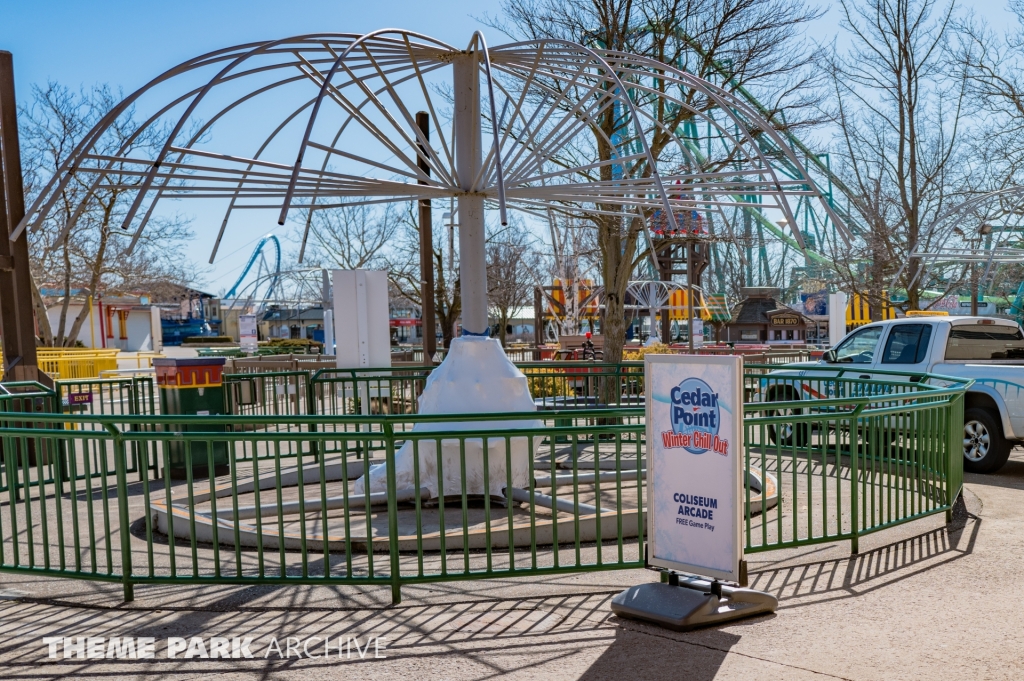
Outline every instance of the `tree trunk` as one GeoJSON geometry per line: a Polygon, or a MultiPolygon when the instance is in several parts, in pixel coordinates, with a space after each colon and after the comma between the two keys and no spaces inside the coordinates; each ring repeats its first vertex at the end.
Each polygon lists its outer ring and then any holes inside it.
{"type": "Polygon", "coordinates": [[[35,311],[39,330],[43,345],[49,347],[54,345],[53,335],[46,308],[41,296],[39,289],[34,277],[31,278],[33,304],[35,311]]]}
{"type": "MultiPolygon", "coordinates": [[[[620,219],[603,215],[599,219],[599,244],[602,256],[602,272],[605,288],[605,314],[603,331],[604,341],[603,361],[618,365],[622,360],[625,337],[625,297],[633,267],[633,256],[636,244],[635,224],[630,226],[624,236],[620,219]]],[[[609,406],[618,404],[623,393],[618,375],[603,381],[600,393],[602,403],[609,406]]]]}
{"type": "Polygon", "coordinates": [[[89,305],[83,305],[79,313],[75,319],[70,330],[63,340],[64,347],[74,347],[81,329],[90,312],[89,305]]]}
{"type": "Polygon", "coordinates": [[[67,327],[67,318],[68,310],[71,298],[71,283],[72,265],[70,259],[69,243],[70,235],[64,238],[63,249],[63,256],[64,274],[63,283],[64,289],[58,326],[56,345],[62,347],[66,345],[67,327]]]}
{"type": "Polygon", "coordinates": [[[450,305],[445,297],[443,290],[439,290],[436,294],[437,315],[441,323],[441,327],[443,342],[443,347],[446,349],[450,348],[451,343],[455,336],[455,330],[456,324],[461,312],[461,301],[457,290],[450,305]]]}
{"type": "Polygon", "coordinates": [[[499,337],[502,348],[506,347],[508,319],[508,310],[504,309],[499,309],[499,337]]]}

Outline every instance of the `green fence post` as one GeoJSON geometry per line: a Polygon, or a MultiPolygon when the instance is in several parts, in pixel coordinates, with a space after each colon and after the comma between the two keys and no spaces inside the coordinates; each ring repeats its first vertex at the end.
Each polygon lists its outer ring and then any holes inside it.
{"type": "Polygon", "coordinates": [[[952,510],[957,497],[961,494],[963,482],[963,414],[964,392],[947,401],[948,470],[946,477],[947,481],[947,504],[946,519],[947,525],[953,521],[952,510]]]}
{"type": "MultiPolygon", "coordinates": [[[[315,402],[315,386],[312,379],[306,374],[305,385],[305,411],[306,415],[315,416],[317,413],[315,402]]],[[[314,461],[322,461],[322,448],[317,440],[311,438],[309,441],[310,452],[313,457],[314,461]]],[[[317,433],[317,423],[308,423],[308,428],[310,433],[317,433]]],[[[298,395],[298,386],[296,386],[296,392],[298,395]]],[[[316,375],[320,375],[318,370],[316,375]]]]}
{"type": "MultiPolygon", "coordinates": [[[[382,428],[385,440],[385,457],[388,513],[389,543],[389,550],[391,570],[392,603],[396,605],[401,602],[401,589],[400,558],[398,550],[398,538],[397,497],[395,462],[395,440],[393,427],[390,419],[384,417],[382,428]]],[[[368,537],[368,550],[372,552],[373,546],[372,537],[368,537]]],[[[369,485],[368,469],[365,478],[367,486],[369,485]]]]}
{"type": "Polygon", "coordinates": [[[126,474],[126,454],[125,445],[121,432],[113,425],[108,423],[104,426],[114,437],[114,450],[119,522],[119,530],[121,541],[122,580],[124,591],[124,602],[130,602],[134,600],[134,592],[131,578],[132,572],[130,528],[126,474]]]}
{"type": "Polygon", "coordinates": [[[861,448],[854,440],[860,436],[861,430],[859,422],[861,413],[866,405],[862,404],[855,408],[851,415],[851,445],[850,449],[851,469],[851,488],[850,493],[851,515],[851,555],[859,554],[859,491],[859,460],[861,448]]]}

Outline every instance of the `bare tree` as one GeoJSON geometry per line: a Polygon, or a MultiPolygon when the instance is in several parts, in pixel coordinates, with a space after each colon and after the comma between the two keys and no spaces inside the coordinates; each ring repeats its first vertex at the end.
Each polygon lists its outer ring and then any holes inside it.
{"type": "MultiPolygon", "coordinates": [[[[965,70],[971,99],[978,105],[978,111],[972,123],[979,131],[971,147],[972,165],[969,179],[972,190],[980,193],[1019,188],[1024,182],[1024,80],[1020,73],[1024,65],[1024,0],[1011,0],[1007,7],[1016,20],[994,29],[970,14],[955,23],[955,57],[957,66],[965,70]]],[[[986,239],[991,246],[1023,247],[1019,229],[1024,211],[1022,198],[1012,191],[1004,195],[980,202],[960,223],[969,228],[985,222],[1004,226],[986,239]]],[[[1023,292],[1024,268],[1019,265],[1004,265],[993,269],[987,288],[989,294],[1001,299],[1000,307],[1013,307],[1019,315],[1019,294],[1023,292]]],[[[972,269],[972,280],[977,283],[977,271],[972,269]]]]}
{"type": "Polygon", "coordinates": [[[304,262],[317,266],[331,266],[343,269],[381,269],[387,265],[385,253],[400,230],[399,208],[392,204],[376,207],[358,205],[307,211],[303,221],[305,236],[304,262]]]}
{"type": "Polygon", "coordinates": [[[978,116],[973,123],[983,131],[971,152],[974,158],[972,184],[974,189],[991,191],[1021,184],[1021,174],[1024,169],[1024,78],[1020,75],[1024,66],[1024,0],[1010,0],[1008,8],[1017,20],[997,32],[970,15],[956,22],[953,34],[955,38],[954,57],[957,66],[965,70],[970,95],[979,107],[978,116]]]}
{"type": "MultiPolygon", "coordinates": [[[[729,88],[748,87],[774,93],[768,114],[787,109],[791,124],[802,118],[798,111],[813,103],[807,67],[814,55],[800,36],[800,28],[820,15],[799,0],[521,0],[503,0],[501,18],[488,18],[489,23],[515,38],[531,39],[560,38],[608,49],[625,51],[677,65],[703,77],[711,77],[729,88]]],[[[647,255],[638,243],[644,225],[639,217],[627,221],[614,216],[615,206],[598,205],[595,212],[587,216],[597,233],[605,307],[605,359],[620,362],[625,338],[625,293],[637,264],[647,255]]],[[[661,107],[654,113],[659,124],[649,144],[656,162],[671,142],[673,133],[694,115],[685,107],[661,107]]],[[[590,161],[611,161],[614,151],[608,143],[621,125],[613,107],[606,108],[594,123],[594,144],[590,161]]],[[[694,101],[700,96],[694,91],[683,95],[696,110],[711,108],[712,103],[694,101]]],[[[612,181],[612,164],[602,162],[597,180],[612,181]]],[[[641,163],[636,172],[648,176],[653,170],[641,163]]]]}
{"type": "MultiPolygon", "coordinates": [[[[454,239],[449,239],[449,228],[439,229],[435,227],[433,231],[432,257],[434,265],[434,307],[442,335],[444,348],[449,348],[455,336],[456,325],[461,313],[461,294],[458,273],[458,255],[454,246],[454,239]]],[[[420,264],[420,236],[416,203],[409,203],[399,222],[399,230],[387,255],[389,278],[392,284],[402,295],[422,308],[420,264]]]]}
{"type": "MultiPolygon", "coordinates": [[[[195,269],[171,245],[191,237],[187,220],[177,216],[154,216],[130,254],[129,248],[134,235],[119,228],[141,178],[116,161],[102,180],[94,183],[90,177],[75,175],[58,197],[59,210],[52,211],[42,225],[29,235],[36,312],[44,344],[58,346],[73,345],[90,310],[85,304],[74,319],[68,319],[72,295],[95,297],[105,291],[145,290],[154,281],[172,281],[188,285],[196,276],[195,269]],[[57,289],[60,314],[56,330],[51,328],[39,284],[46,283],[57,289]]],[[[46,88],[34,88],[31,103],[20,110],[20,127],[27,192],[29,200],[48,177],[56,173],[68,154],[97,121],[120,100],[106,85],[77,93],[51,81],[46,88]]],[[[134,138],[133,110],[128,111],[111,127],[95,153],[114,155],[123,148],[127,157],[152,151],[161,144],[160,131],[150,128],[134,138]]]]}
{"type": "MultiPolygon", "coordinates": [[[[968,90],[963,70],[951,70],[946,48],[956,9],[954,2],[943,6],[934,0],[840,0],[844,28],[853,44],[847,54],[834,54],[830,61],[833,116],[841,149],[836,170],[853,192],[851,199],[866,231],[852,248],[840,243],[830,243],[846,288],[865,296],[876,312],[883,303],[883,293],[902,266],[898,287],[907,291],[906,309],[920,310],[922,289],[936,283],[923,274],[921,260],[908,258],[911,251],[930,247],[930,226],[969,189],[964,119],[967,114],[968,90]]],[[[960,284],[959,278],[940,282],[948,291],[960,284]]]]}
{"type": "Polygon", "coordinates": [[[496,311],[499,338],[502,346],[506,346],[508,322],[532,302],[532,293],[537,283],[540,259],[532,248],[533,237],[520,220],[513,218],[507,227],[488,241],[486,248],[488,296],[491,307],[496,311]]]}
{"type": "Polygon", "coordinates": [[[561,300],[546,296],[545,307],[551,310],[557,321],[557,334],[562,335],[580,334],[583,312],[578,305],[567,304],[575,299],[578,289],[574,291],[574,283],[589,279],[592,284],[601,268],[600,254],[596,240],[596,234],[586,220],[567,215],[557,215],[549,211],[547,217],[551,243],[551,254],[546,260],[546,271],[556,291],[560,288],[561,300]]]}

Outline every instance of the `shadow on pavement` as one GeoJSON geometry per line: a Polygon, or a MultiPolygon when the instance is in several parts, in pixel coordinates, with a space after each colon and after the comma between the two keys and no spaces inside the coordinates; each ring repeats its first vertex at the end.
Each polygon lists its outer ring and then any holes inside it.
{"type": "Polygon", "coordinates": [[[46,603],[22,599],[0,602],[0,623],[19,634],[0,644],[0,655],[7,670],[29,670],[46,661],[46,647],[40,643],[42,636],[116,636],[155,637],[157,658],[144,661],[60,660],[59,673],[108,679],[112,663],[134,678],[162,678],[189,670],[220,673],[242,670],[267,674],[295,669],[300,665],[346,662],[376,664],[383,659],[353,657],[348,647],[343,661],[337,647],[340,640],[351,637],[365,645],[371,636],[387,639],[387,658],[406,661],[442,658],[476,669],[472,677],[483,679],[550,665],[557,667],[598,647],[604,649],[615,635],[605,622],[610,615],[608,594],[586,594],[569,596],[511,599],[501,602],[470,602],[441,606],[401,606],[382,610],[305,612],[279,607],[273,611],[141,610],[50,609],[46,603]],[[252,637],[254,660],[218,659],[189,660],[165,658],[166,640],[172,636],[185,638],[218,636],[252,637]],[[283,642],[288,636],[304,641],[319,637],[313,649],[321,658],[264,656],[272,636],[283,642]],[[322,641],[330,636],[335,651],[331,659],[323,659],[322,641]]]}
{"type": "Polygon", "coordinates": [[[656,645],[652,645],[652,635],[657,636],[656,630],[648,627],[643,632],[619,627],[616,632],[614,640],[594,663],[579,677],[580,681],[619,681],[624,678],[654,681],[662,679],[674,681],[700,681],[714,679],[732,647],[742,638],[737,635],[721,631],[705,630],[700,643],[672,637],[681,635],[667,631],[656,645]]]}
{"type": "Polygon", "coordinates": [[[982,524],[981,519],[967,511],[961,498],[954,507],[953,520],[949,525],[878,547],[869,551],[844,558],[804,563],[751,573],[750,582],[751,588],[772,593],[780,599],[780,611],[824,602],[859,596],[889,586],[968,556],[972,553],[982,524]]]}
{"type": "Polygon", "coordinates": [[[965,473],[965,482],[974,485],[999,487],[1011,489],[1024,489],[1024,452],[1019,448],[1014,450],[1004,467],[994,474],[983,474],[965,473]]]}

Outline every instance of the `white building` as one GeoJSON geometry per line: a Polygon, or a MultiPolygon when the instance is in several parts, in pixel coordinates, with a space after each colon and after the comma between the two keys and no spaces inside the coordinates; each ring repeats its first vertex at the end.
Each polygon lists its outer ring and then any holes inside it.
{"type": "MultiPolygon", "coordinates": [[[[85,347],[120,349],[126,351],[162,351],[162,329],[159,308],[149,304],[148,297],[109,297],[96,300],[81,327],[77,338],[85,347]]],[[[84,306],[84,302],[72,300],[68,306],[65,327],[68,331],[84,306]]],[[[46,309],[51,328],[56,332],[59,326],[62,306],[56,305],[46,309]]]]}

